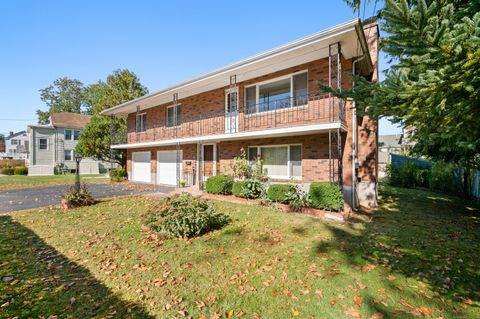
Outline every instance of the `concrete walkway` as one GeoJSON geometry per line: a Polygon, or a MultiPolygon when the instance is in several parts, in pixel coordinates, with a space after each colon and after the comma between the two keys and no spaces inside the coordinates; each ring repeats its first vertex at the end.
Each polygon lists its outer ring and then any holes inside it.
{"type": "MultiPolygon", "coordinates": [[[[0,191],[0,213],[5,213],[15,211],[42,207],[60,204],[61,196],[71,185],[59,185],[55,186],[39,187],[33,188],[19,189],[0,191]]],[[[128,184],[92,183],[87,183],[87,189],[91,192],[93,197],[97,199],[118,196],[130,195],[151,194],[166,195],[175,189],[173,187],[163,186],[128,184]]]]}

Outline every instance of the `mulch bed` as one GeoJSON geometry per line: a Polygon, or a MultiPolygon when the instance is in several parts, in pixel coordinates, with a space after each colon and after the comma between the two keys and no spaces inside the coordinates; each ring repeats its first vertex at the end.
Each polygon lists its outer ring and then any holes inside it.
{"type": "MultiPolygon", "coordinates": [[[[346,218],[342,212],[330,212],[308,207],[302,209],[301,213],[313,216],[319,218],[327,220],[333,220],[339,222],[345,222],[346,218]]],[[[240,204],[253,204],[258,205],[258,201],[254,199],[249,199],[241,198],[229,195],[223,195],[203,193],[202,197],[207,199],[211,199],[230,202],[240,204]]],[[[276,207],[285,213],[291,212],[290,207],[288,204],[275,203],[276,207]]],[[[350,209],[347,205],[346,210],[350,209]]]]}

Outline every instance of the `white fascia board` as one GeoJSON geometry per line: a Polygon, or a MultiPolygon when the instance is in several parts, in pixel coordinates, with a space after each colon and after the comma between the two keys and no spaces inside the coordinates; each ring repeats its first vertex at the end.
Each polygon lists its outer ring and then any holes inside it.
{"type": "Polygon", "coordinates": [[[102,115],[111,115],[122,114],[127,107],[139,105],[147,100],[166,94],[171,94],[178,90],[185,89],[200,82],[207,82],[220,75],[232,73],[253,64],[270,59],[282,54],[310,45],[314,45],[319,42],[327,40],[353,30],[356,30],[361,23],[359,19],[356,18],[338,25],[313,34],[273,49],[254,56],[226,66],[216,70],[159,91],[154,92],[128,102],[112,107],[101,112],[102,115]]]}
{"type": "Polygon", "coordinates": [[[195,137],[164,140],[147,142],[111,145],[111,149],[128,149],[143,148],[165,146],[169,146],[179,144],[186,144],[201,143],[216,142],[236,140],[252,139],[278,137],[318,133],[327,131],[331,129],[346,129],[339,121],[334,123],[325,123],[319,124],[298,126],[266,130],[231,133],[195,137]]]}

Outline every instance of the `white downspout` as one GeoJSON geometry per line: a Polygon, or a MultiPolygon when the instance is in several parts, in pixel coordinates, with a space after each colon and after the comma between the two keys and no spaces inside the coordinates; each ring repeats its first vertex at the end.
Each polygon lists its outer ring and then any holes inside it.
{"type": "MultiPolygon", "coordinates": [[[[356,173],[357,151],[357,121],[356,102],[357,101],[353,100],[352,105],[352,210],[356,211],[356,173]]],[[[355,75],[355,69],[356,63],[361,61],[366,58],[368,53],[364,52],[361,57],[354,60],[352,64],[352,71],[355,75]]],[[[355,86],[355,82],[353,79],[352,86],[353,90],[355,86]]]]}

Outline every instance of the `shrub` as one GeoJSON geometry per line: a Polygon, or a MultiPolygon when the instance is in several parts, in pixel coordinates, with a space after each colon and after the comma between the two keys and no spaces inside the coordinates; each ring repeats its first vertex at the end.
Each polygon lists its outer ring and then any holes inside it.
{"type": "Polygon", "coordinates": [[[244,190],[246,182],[247,181],[236,181],[238,182],[234,182],[232,186],[232,194],[237,197],[240,197],[245,198],[244,190]]]}
{"type": "Polygon", "coordinates": [[[311,204],[315,208],[326,210],[338,211],[342,209],[344,205],[344,200],[342,192],[339,186],[325,182],[315,182],[310,185],[309,193],[311,204]]]}
{"type": "Polygon", "coordinates": [[[155,209],[147,215],[146,224],[150,229],[167,237],[189,238],[198,236],[208,232],[222,227],[230,222],[230,218],[226,215],[216,212],[213,204],[206,200],[187,193],[183,193],[172,196],[166,199],[164,205],[155,209]]]}
{"type": "Polygon", "coordinates": [[[454,176],[455,166],[454,164],[442,162],[443,161],[438,161],[433,164],[430,171],[428,182],[431,189],[438,190],[446,192],[456,192],[455,178],[454,176]]]}
{"type": "Polygon", "coordinates": [[[268,194],[269,199],[275,202],[279,202],[284,203],[285,201],[286,203],[285,198],[290,189],[291,185],[287,184],[272,184],[268,189],[267,195],[268,194]]]}
{"type": "Polygon", "coordinates": [[[287,192],[285,196],[285,202],[289,204],[290,206],[290,210],[296,212],[301,211],[303,207],[309,206],[311,203],[309,195],[302,190],[301,190],[299,186],[294,184],[290,184],[287,192]]]}
{"type": "Polygon", "coordinates": [[[263,161],[259,158],[257,158],[255,162],[255,164],[252,170],[251,177],[252,179],[257,180],[261,182],[267,182],[269,178],[268,177],[265,173],[263,169],[263,161]]]}
{"type": "Polygon", "coordinates": [[[126,180],[128,175],[126,169],[120,166],[119,166],[114,169],[110,170],[109,174],[111,182],[120,182],[126,180]]]}
{"type": "Polygon", "coordinates": [[[7,175],[13,175],[14,173],[14,168],[7,166],[5,167],[1,170],[1,172],[2,174],[7,175]]]}
{"type": "Polygon", "coordinates": [[[233,176],[236,178],[241,179],[250,178],[252,171],[250,164],[247,158],[246,152],[243,148],[239,151],[241,151],[240,155],[236,156],[233,160],[230,165],[233,172],[233,176]]]}
{"type": "Polygon", "coordinates": [[[232,193],[233,178],[230,176],[222,175],[218,175],[216,176],[212,176],[207,179],[206,183],[206,187],[205,187],[207,192],[213,194],[218,194],[231,195],[232,193]]]}
{"type": "Polygon", "coordinates": [[[25,166],[19,166],[15,168],[14,173],[16,175],[27,175],[28,173],[28,168],[25,166]]]}
{"type": "Polygon", "coordinates": [[[387,168],[387,174],[389,182],[392,186],[396,186],[410,188],[414,188],[418,186],[427,186],[426,183],[428,179],[428,169],[424,169],[420,167],[412,161],[406,161],[397,167],[389,166],[387,168]]]}
{"type": "Polygon", "coordinates": [[[88,190],[85,184],[83,183],[78,191],[75,186],[71,186],[63,195],[62,198],[65,202],[65,205],[69,208],[75,207],[79,207],[91,205],[95,203],[95,201],[88,190]]]}
{"type": "Polygon", "coordinates": [[[265,192],[265,184],[257,180],[247,179],[249,180],[239,181],[234,183],[232,188],[232,192],[234,196],[251,199],[255,199],[261,197],[265,192]]]}

